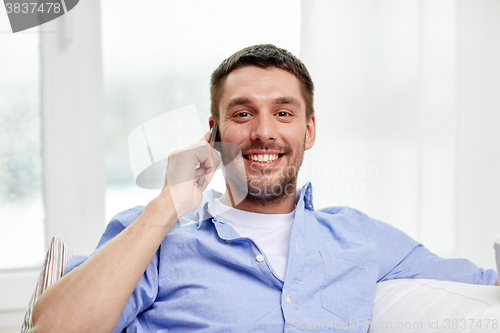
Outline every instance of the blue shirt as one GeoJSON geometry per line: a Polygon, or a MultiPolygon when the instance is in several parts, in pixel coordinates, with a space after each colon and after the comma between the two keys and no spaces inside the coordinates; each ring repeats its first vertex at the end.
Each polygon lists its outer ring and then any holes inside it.
{"type": "MultiPolygon", "coordinates": [[[[228,225],[211,216],[214,198],[222,194],[208,190],[198,210],[183,217],[166,236],[124,308],[114,333],[128,327],[127,332],[287,332],[337,329],[347,332],[367,332],[374,299],[376,283],[391,279],[414,278],[428,278],[478,284],[494,284],[498,278],[494,270],[482,270],[466,259],[443,259],[435,255],[401,231],[387,224],[371,218],[354,209],[337,206],[314,211],[312,199],[312,187],[309,182],[298,193],[295,220],[292,228],[286,276],[284,282],[275,274],[265,254],[251,239],[241,237],[228,225]]],[[[145,210],[142,205],[118,214],[111,220],[97,247],[97,251],[134,221],[145,210]]],[[[68,265],[66,271],[72,270],[89,257],[75,256],[68,265]]]]}

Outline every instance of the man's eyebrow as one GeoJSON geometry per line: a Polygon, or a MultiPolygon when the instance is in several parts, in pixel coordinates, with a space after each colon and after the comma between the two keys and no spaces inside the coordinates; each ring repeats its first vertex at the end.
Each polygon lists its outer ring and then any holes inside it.
{"type": "Polygon", "coordinates": [[[275,100],[275,104],[292,104],[300,108],[301,107],[301,103],[295,98],[291,96],[287,96],[283,97],[280,97],[275,100]]]}
{"type": "Polygon", "coordinates": [[[228,109],[238,105],[245,105],[253,103],[251,102],[253,101],[249,98],[245,97],[236,97],[238,98],[233,98],[229,99],[225,106],[225,110],[229,110],[228,109]]]}
{"type": "MultiPolygon", "coordinates": [[[[235,97],[237,98],[232,98],[228,100],[226,104],[224,109],[227,110],[235,106],[252,104],[253,100],[247,97],[235,97]]],[[[279,97],[274,100],[275,105],[276,104],[291,104],[296,106],[300,108],[301,107],[301,103],[295,98],[291,96],[282,96],[284,97],[279,97]]]]}

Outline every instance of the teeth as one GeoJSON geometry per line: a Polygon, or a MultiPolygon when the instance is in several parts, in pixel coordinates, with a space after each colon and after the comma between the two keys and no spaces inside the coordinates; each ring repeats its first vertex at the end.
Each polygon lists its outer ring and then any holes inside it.
{"type": "Polygon", "coordinates": [[[252,154],[247,156],[248,158],[249,159],[256,162],[265,163],[272,162],[278,159],[278,154],[273,154],[267,155],[269,154],[259,155],[252,154]]]}

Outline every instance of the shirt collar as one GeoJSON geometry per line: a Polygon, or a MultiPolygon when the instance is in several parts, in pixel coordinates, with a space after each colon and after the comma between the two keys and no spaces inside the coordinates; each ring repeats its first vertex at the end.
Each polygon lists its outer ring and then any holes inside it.
{"type": "MultiPolygon", "coordinates": [[[[203,222],[214,217],[211,212],[215,212],[213,201],[221,197],[221,193],[212,189],[208,189],[204,194],[202,203],[198,209],[182,217],[179,221],[181,227],[196,223],[198,228],[200,228],[203,222]]],[[[306,209],[314,212],[312,189],[312,182],[308,182],[297,191],[296,209],[299,210],[306,209]]]]}
{"type": "Polygon", "coordinates": [[[307,182],[300,190],[300,194],[299,203],[301,199],[302,201],[303,199],[305,209],[309,210],[313,212],[314,212],[313,197],[313,191],[311,182],[307,182]]]}

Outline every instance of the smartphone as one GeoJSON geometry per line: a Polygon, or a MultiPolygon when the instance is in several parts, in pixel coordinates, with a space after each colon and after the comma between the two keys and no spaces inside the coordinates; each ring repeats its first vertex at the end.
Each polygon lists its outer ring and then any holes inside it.
{"type": "Polygon", "coordinates": [[[214,126],[213,124],[211,135],[209,141],[210,146],[213,148],[216,141],[220,141],[220,135],[218,130],[218,126],[216,122],[214,122],[214,126]]]}
{"type": "MultiPolygon", "coordinates": [[[[211,132],[211,133],[209,141],[209,144],[213,149],[216,141],[220,141],[220,135],[218,129],[217,123],[215,121],[211,132]]],[[[201,185],[199,186],[203,185],[204,181],[204,177],[200,176],[197,181],[196,184],[201,185]]]]}

